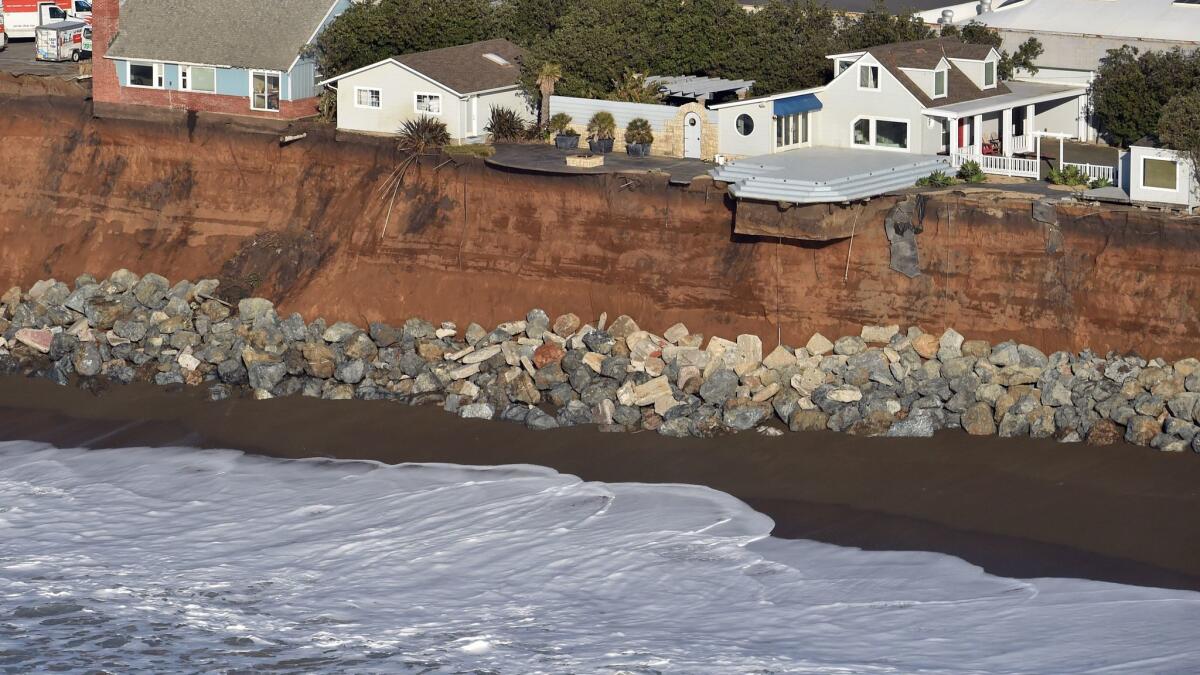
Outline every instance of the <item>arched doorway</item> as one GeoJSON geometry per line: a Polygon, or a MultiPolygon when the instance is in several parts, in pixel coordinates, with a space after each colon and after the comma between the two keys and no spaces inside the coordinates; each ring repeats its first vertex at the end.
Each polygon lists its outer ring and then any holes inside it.
{"type": "Polygon", "coordinates": [[[696,112],[690,112],[685,115],[683,125],[683,151],[684,157],[693,158],[701,158],[701,141],[702,127],[700,117],[696,112]]]}

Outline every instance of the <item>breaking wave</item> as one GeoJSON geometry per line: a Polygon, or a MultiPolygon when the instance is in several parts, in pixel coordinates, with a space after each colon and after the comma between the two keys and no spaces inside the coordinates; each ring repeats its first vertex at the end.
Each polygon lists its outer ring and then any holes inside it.
{"type": "Polygon", "coordinates": [[[534,466],[469,467],[316,460],[275,460],[236,452],[183,449],[72,450],[16,441],[0,446],[0,668],[17,673],[47,670],[504,673],[999,673],[1195,672],[1200,669],[1200,594],[1064,579],[1019,580],[994,577],[961,560],[940,554],[876,552],[768,537],[773,522],[727,494],[696,486],[593,483],[534,466]]]}

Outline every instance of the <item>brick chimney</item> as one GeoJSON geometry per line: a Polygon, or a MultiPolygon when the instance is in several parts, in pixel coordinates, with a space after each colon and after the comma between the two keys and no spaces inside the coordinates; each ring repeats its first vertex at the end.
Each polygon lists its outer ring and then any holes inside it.
{"type": "Polygon", "coordinates": [[[92,18],[93,36],[93,101],[97,103],[115,103],[121,101],[121,94],[115,66],[112,61],[105,58],[109,46],[119,30],[119,22],[120,6],[124,0],[93,0],[93,14],[92,18]]]}

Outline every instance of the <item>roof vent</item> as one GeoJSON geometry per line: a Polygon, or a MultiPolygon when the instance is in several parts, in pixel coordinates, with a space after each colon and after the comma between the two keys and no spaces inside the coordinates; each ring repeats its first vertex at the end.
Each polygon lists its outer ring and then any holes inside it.
{"type": "Polygon", "coordinates": [[[499,65],[504,66],[508,66],[512,65],[510,62],[499,55],[494,53],[485,53],[483,57],[499,65]]]}
{"type": "Polygon", "coordinates": [[[953,24],[954,20],[954,10],[950,9],[946,9],[941,12],[941,17],[939,23],[945,25],[949,25],[953,24]]]}
{"type": "Polygon", "coordinates": [[[980,0],[978,10],[979,14],[983,14],[992,11],[992,0],[980,0]]]}

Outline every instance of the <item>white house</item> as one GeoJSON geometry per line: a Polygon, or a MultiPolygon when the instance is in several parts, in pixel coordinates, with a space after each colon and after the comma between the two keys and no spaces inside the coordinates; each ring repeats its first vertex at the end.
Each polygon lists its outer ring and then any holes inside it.
{"type": "Polygon", "coordinates": [[[404,122],[424,116],[434,117],[444,121],[454,143],[483,141],[492,107],[503,107],[517,111],[527,122],[535,118],[519,85],[521,48],[507,40],[495,39],[390,58],[324,81],[321,85],[337,89],[337,126],[339,130],[379,135],[395,135],[404,122]]]}
{"type": "Polygon", "coordinates": [[[990,47],[940,38],[879,46],[859,52],[832,55],[836,76],[824,87],[713,105],[721,133],[720,153],[733,157],[774,153],[802,147],[821,146],[956,157],[958,163],[974,157],[999,173],[1036,176],[1036,167],[1013,161],[1015,155],[1035,152],[1034,131],[1075,138],[1079,134],[1086,116],[1083,87],[999,80],[999,54],[990,47]]]}
{"type": "MultiPolygon", "coordinates": [[[[1036,61],[1038,73],[1019,72],[1016,79],[1047,83],[1087,87],[1091,84],[1101,60],[1109,50],[1129,45],[1144,51],[1163,51],[1180,48],[1188,52],[1200,47],[1200,3],[1193,0],[1010,0],[992,3],[989,10],[972,17],[962,17],[962,24],[974,19],[996,30],[1003,39],[1002,48],[1012,52],[1030,38],[1036,38],[1043,46],[1043,53],[1036,61]]],[[[1090,124],[1083,140],[1096,140],[1097,134],[1090,124]]]]}
{"type": "Polygon", "coordinates": [[[714,171],[713,176],[731,184],[731,193],[738,198],[782,202],[850,200],[912,185],[913,180],[936,169],[948,170],[974,160],[987,173],[1033,178],[1040,176],[1040,138],[1047,136],[1057,139],[1078,137],[1085,123],[1084,87],[1043,83],[1000,81],[998,52],[991,47],[966,43],[952,37],[877,46],[860,52],[833,55],[835,78],[823,87],[711,105],[719,132],[719,153],[732,162],[714,171]]]}

